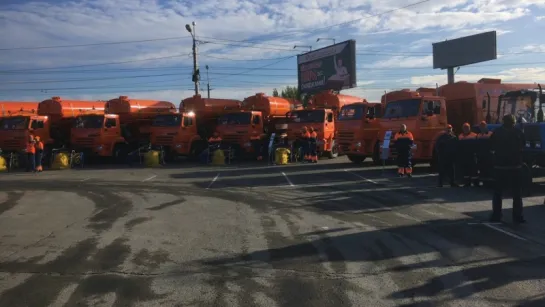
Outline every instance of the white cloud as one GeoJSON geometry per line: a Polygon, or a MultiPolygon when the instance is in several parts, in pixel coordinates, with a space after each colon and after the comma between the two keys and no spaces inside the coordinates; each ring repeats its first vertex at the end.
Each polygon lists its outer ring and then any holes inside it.
{"type": "Polygon", "coordinates": [[[431,67],[433,63],[433,58],[430,54],[430,56],[421,56],[423,57],[415,56],[411,57],[405,56],[396,56],[391,58],[387,60],[380,61],[368,66],[369,69],[378,68],[403,68],[426,67],[431,67]]]}
{"type": "MultiPolygon", "coordinates": [[[[475,82],[482,78],[491,78],[500,79],[504,82],[515,83],[528,83],[543,82],[545,79],[545,67],[540,68],[515,68],[502,71],[497,74],[455,74],[456,81],[462,81],[475,82]]],[[[411,84],[418,86],[433,86],[437,83],[442,84],[446,83],[446,74],[440,74],[442,75],[435,74],[437,75],[419,76],[411,77],[411,84]]]]}
{"type": "Polygon", "coordinates": [[[536,21],[540,21],[545,20],[545,16],[536,16],[535,19],[536,21]]]}

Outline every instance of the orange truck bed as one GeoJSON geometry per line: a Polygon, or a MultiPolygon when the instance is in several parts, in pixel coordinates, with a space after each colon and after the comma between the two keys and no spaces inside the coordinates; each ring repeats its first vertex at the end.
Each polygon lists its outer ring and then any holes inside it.
{"type": "Polygon", "coordinates": [[[360,97],[346,95],[340,94],[336,94],[332,91],[324,91],[315,95],[312,99],[312,107],[319,108],[329,108],[335,111],[339,111],[344,105],[353,103],[362,102],[365,100],[360,97]]]}
{"type": "Polygon", "coordinates": [[[193,112],[200,118],[218,118],[224,113],[226,109],[238,108],[242,105],[240,100],[229,99],[207,98],[203,98],[199,95],[195,95],[192,97],[186,98],[181,101],[179,108],[181,112],[193,112]]]}
{"type": "Polygon", "coordinates": [[[37,105],[38,107],[38,102],[30,102],[10,101],[0,101],[0,117],[3,116],[7,116],[11,113],[13,113],[18,112],[22,110],[25,111],[29,111],[34,110],[36,113],[37,105]]]}

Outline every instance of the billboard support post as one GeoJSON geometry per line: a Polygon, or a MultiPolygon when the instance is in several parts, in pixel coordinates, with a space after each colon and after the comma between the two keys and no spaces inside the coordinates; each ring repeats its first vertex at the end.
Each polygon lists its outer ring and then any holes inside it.
{"type": "Polygon", "coordinates": [[[453,67],[449,67],[448,69],[447,67],[447,74],[448,80],[448,84],[452,84],[456,82],[455,81],[454,68],[453,67]]]}

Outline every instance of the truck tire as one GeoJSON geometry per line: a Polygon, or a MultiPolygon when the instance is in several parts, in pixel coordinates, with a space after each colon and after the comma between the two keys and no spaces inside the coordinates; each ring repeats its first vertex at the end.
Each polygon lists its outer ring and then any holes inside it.
{"type": "Polygon", "coordinates": [[[348,159],[352,162],[356,164],[362,164],[366,158],[365,156],[361,156],[347,155],[348,159]]]}
{"type": "Polygon", "coordinates": [[[201,140],[197,140],[199,141],[193,141],[190,146],[189,159],[195,161],[197,161],[202,152],[206,149],[206,145],[207,146],[205,142],[201,140]]]}
{"type": "Polygon", "coordinates": [[[333,140],[332,143],[331,151],[329,151],[327,152],[327,156],[329,159],[333,159],[338,157],[339,156],[338,145],[337,145],[335,140],[333,140]]]}
{"type": "Polygon", "coordinates": [[[123,163],[127,161],[128,150],[126,145],[121,143],[117,143],[114,147],[112,154],[112,158],[113,162],[118,163],[123,163]]]}

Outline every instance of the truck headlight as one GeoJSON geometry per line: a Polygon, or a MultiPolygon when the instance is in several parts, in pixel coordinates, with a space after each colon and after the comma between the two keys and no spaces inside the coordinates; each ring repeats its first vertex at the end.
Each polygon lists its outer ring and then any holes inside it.
{"type": "Polygon", "coordinates": [[[361,142],[357,142],[356,144],[355,142],[355,147],[361,147],[362,146],[361,142]]]}
{"type": "Polygon", "coordinates": [[[541,142],[536,142],[535,144],[535,148],[539,148],[540,150],[541,146],[541,142]]]}
{"type": "Polygon", "coordinates": [[[180,148],[183,146],[181,144],[177,144],[176,143],[175,148],[180,148]]]}
{"type": "Polygon", "coordinates": [[[526,142],[525,146],[528,147],[530,147],[530,142],[526,142]]]}
{"type": "Polygon", "coordinates": [[[103,146],[99,146],[96,148],[98,151],[102,151],[103,150],[103,146]]]}
{"type": "Polygon", "coordinates": [[[243,145],[246,147],[250,147],[253,145],[249,142],[248,142],[243,145]]]}

